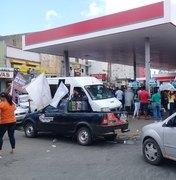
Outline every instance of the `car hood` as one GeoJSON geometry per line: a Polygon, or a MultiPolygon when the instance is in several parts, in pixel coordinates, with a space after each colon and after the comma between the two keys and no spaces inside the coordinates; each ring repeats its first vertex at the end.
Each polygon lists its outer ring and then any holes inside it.
{"type": "Polygon", "coordinates": [[[142,129],[142,140],[146,135],[151,136],[155,136],[157,133],[160,137],[161,136],[163,132],[163,128],[162,127],[164,123],[165,122],[154,122],[154,123],[147,125],[145,125],[142,129]]]}
{"type": "Polygon", "coordinates": [[[143,130],[148,129],[155,129],[162,126],[163,124],[162,120],[161,122],[154,122],[150,124],[146,125],[142,128],[143,130]]]}
{"type": "Polygon", "coordinates": [[[103,108],[107,107],[111,109],[116,108],[117,108],[121,107],[121,103],[118,99],[114,97],[114,98],[103,99],[99,100],[93,100],[92,102],[92,106],[95,106],[101,109],[102,108],[103,108]]]}

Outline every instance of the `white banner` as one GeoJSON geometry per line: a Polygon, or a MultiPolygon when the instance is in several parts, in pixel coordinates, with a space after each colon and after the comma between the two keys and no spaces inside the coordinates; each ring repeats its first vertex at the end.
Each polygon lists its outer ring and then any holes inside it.
{"type": "Polygon", "coordinates": [[[41,74],[26,87],[26,91],[27,91],[30,97],[33,101],[35,104],[37,108],[37,110],[41,110],[42,109],[51,103],[52,99],[51,97],[51,93],[49,85],[44,73],[41,74]]]}
{"type": "Polygon", "coordinates": [[[68,93],[68,88],[62,83],[64,82],[61,82],[58,88],[57,89],[57,90],[52,101],[50,105],[56,108],[60,100],[68,93]]]}

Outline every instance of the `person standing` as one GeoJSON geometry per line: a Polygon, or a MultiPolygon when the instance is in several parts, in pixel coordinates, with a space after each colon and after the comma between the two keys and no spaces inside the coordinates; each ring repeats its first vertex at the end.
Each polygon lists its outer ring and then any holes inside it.
{"type": "Polygon", "coordinates": [[[15,112],[15,105],[13,101],[12,100],[12,96],[11,96],[4,92],[1,92],[0,95],[0,101],[1,99],[0,106],[1,115],[0,124],[0,156],[2,156],[2,153],[3,137],[7,130],[8,131],[8,135],[12,150],[11,153],[14,154],[15,152],[15,139],[14,135],[16,124],[16,120],[14,110],[15,112]]]}
{"type": "Polygon", "coordinates": [[[138,92],[137,90],[134,95],[134,107],[135,105],[134,109],[133,118],[134,119],[137,114],[137,118],[139,118],[140,102],[138,92]]]}
{"type": "Polygon", "coordinates": [[[148,111],[149,99],[149,95],[150,97],[148,90],[147,92],[145,86],[143,86],[139,92],[140,106],[140,114],[143,113],[145,117],[145,119],[147,119],[148,111]]]}
{"type": "Polygon", "coordinates": [[[115,93],[116,98],[122,103],[122,107],[123,105],[123,100],[124,92],[120,89],[117,87],[117,89],[115,93]]]}
{"type": "Polygon", "coordinates": [[[161,94],[161,104],[163,107],[165,111],[166,113],[168,109],[168,95],[167,91],[162,91],[161,94]]]}
{"type": "Polygon", "coordinates": [[[173,114],[175,109],[175,99],[176,99],[174,94],[173,91],[169,91],[168,94],[168,104],[169,116],[173,114]]]}
{"type": "Polygon", "coordinates": [[[31,68],[28,68],[27,73],[28,74],[30,75],[31,73],[31,68]]]}
{"type": "Polygon", "coordinates": [[[152,95],[151,99],[152,103],[153,117],[155,120],[161,120],[161,97],[160,93],[159,93],[157,88],[154,88],[154,93],[152,95]]]}

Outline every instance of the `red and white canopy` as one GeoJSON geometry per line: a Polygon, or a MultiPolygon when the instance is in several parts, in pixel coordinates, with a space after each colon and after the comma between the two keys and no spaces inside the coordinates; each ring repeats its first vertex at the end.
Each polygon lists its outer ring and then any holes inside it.
{"type": "Polygon", "coordinates": [[[63,55],[64,51],[68,51],[70,57],[76,57],[85,59],[89,59],[129,65],[133,65],[133,57],[135,51],[137,66],[145,66],[145,37],[149,38],[150,42],[150,46],[151,68],[166,69],[175,69],[176,65],[176,4],[171,0],[167,0],[141,7],[117,13],[97,18],[60,27],[43,31],[26,34],[23,38],[23,49],[40,53],[46,53],[56,55],[63,55]]]}

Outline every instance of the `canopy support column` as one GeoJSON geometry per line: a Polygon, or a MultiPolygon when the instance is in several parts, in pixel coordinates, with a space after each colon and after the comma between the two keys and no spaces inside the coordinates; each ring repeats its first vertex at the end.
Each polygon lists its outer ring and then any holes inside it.
{"type": "Polygon", "coordinates": [[[64,51],[64,60],[65,66],[64,64],[65,68],[65,72],[64,73],[67,78],[70,74],[70,67],[69,60],[68,51],[66,51],[68,50],[64,51]]]}
{"type": "Polygon", "coordinates": [[[147,38],[145,38],[145,64],[146,78],[146,88],[149,92],[150,91],[149,84],[150,79],[151,75],[150,68],[150,40],[147,36],[147,38]]]}
{"type": "Polygon", "coordinates": [[[134,79],[136,82],[136,76],[137,78],[136,73],[136,53],[134,49],[133,50],[133,61],[134,75],[134,79]]]}

